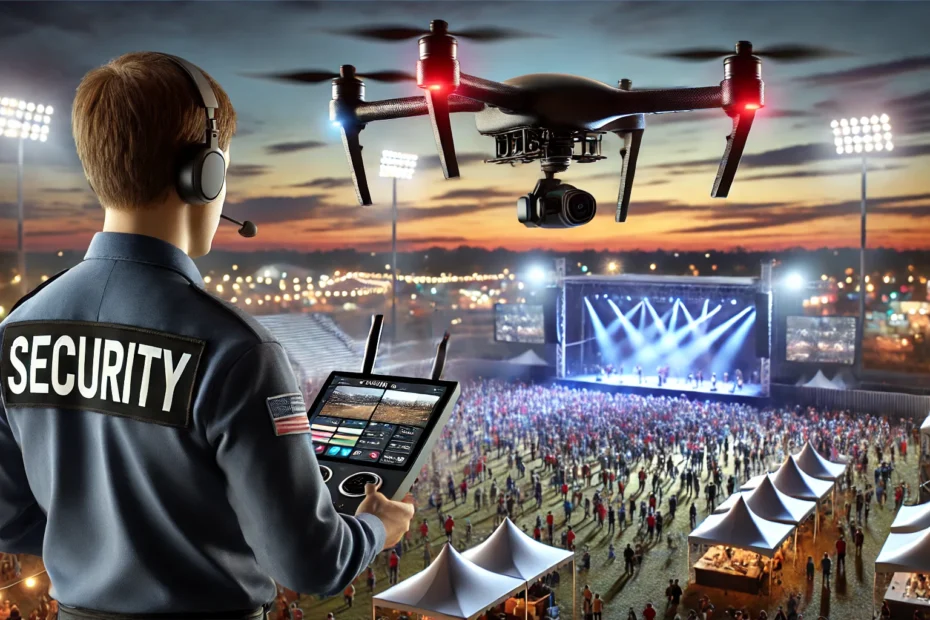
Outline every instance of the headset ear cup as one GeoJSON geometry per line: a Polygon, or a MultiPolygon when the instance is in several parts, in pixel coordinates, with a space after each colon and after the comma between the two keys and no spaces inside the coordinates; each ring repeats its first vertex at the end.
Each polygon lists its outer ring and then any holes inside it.
{"type": "Polygon", "coordinates": [[[185,203],[197,205],[206,204],[199,190],[199,176],[200,162],[203,160],[198,156],[203,149],[196,149],[183,155],[178,169],[176,181],[176,189],[179,196],[185,203]]]}

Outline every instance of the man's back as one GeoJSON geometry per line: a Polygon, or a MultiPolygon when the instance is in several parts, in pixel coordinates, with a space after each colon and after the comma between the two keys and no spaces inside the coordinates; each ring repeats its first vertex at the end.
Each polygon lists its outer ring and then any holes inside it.
{"type": "Polygon", "coordinates": [[[298,591],[338,592],[380,551],[385,531],[376,518],[351,519],[336,515],[312,453],[309,434],[292,432],[274,422],[274,412],[284,406],[294,415],[307,413],[282,347],[251,318],[208,294],[190,257],[169,243],[138,235],[102,233],[95,236],[86,260],[26,298],[0,327],[3,338],[3,396],[9,428],[0,437],[4,478],[0,480],[0,542],[11,550],[43,555],[57,598],[67,606],[126,613],[249,610],[274,599],[275,587],[269,576],[298,591]],[[13,510],[29,510],[36,518],[30,532],[19,537],[9,526],[13,510]],[[16,462],[21,448],[26,477],[37,507],[25,493],[16,462]],[[37,508],[48,517],[41,548],[41,521],[37,508]]]}

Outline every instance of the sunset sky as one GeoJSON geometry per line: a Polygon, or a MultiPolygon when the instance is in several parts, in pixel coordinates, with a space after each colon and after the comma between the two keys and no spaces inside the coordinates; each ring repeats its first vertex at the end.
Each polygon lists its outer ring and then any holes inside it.
{"type": "MultiPolygon", "coordinates": [[[[403,249],[445,246],[576,249],[704,249],[857,246],[860,160],[835,155],[829,122],[845,115],[890,114],[895,136],[894,154],[870,159],[870,246],[930,249],[930,37],[930,2],[459,2],[312,2],[2,3],[0,7],[0,94],[55,106],[50,142],[26,144],[27,249],[34,251],[84,248],[103,217],[83,177],[70,134],[70,107],[75,87],[88,70],[128,51],[153,50],[180,55],[204,68],[228,91],[240,117],[240,131],[233,144],[226,213],[254,220],[262,229],[257,240],[240,239],[231,225],[221,228],[215,247],[227,249],[289,248],[309,251],[335,248],[386,249],[390,241],[390,181],[377,178],[379,153],[386,148],[419,154],[422,162],[413,180],[400,182],[400,237],[403,249]],[[356,202],[338,133],[327,120],[331,85],[288,85],[246,77],[244,73],[326,69],[354,63],[360,72],[391,69],[415,72],[417,43],[370,43],[327,32],[353,26],[392,24],[429,25],[430,19],[446,19],[451,29],[493,25],[535,33],[537,37],[499,43],[458,42],[462,71],[496,81],[543,71],[576,74],[613,84],[622,77],[644,86],[712,86],[723,78],[722,60],[693,63],[648,57],[667,48],[710,47],[729,49],[740,39],[751,40],[756,49],[785,44],[817,44],[848,53],[845,57],[799,63],[763,61],[767,106],[758,115],[729,199],[719,200],[709,196],[730,122],[721,110],[648,117],[628,223],[613,222],[619,176],[618,137],[604,137],[605,162],[573,166],[559,177],[596,195],[600,213],[592,224],[569,231],[526,229],[515,220],[515,199],[532,188],[540,174],[538,164],[506,167],[480,163],[493,155],[493,139],[477,134],[472,113],[454,114],[453,125],[462,178],[445,181],[440,170],[427,117],[372,123],[361,135],[375,206],[363,210],[356,202]]],[[[0,248],[15,249],[16,141],[0,138],[0,248]]],[[[417,86],[367,83],[367,100],[418,95],[417,86]]]]}

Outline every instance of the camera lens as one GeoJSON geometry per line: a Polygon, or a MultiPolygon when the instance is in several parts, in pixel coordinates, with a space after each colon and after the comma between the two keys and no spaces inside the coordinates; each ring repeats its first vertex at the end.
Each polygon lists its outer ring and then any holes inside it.
{"type": "Polygon", "coordinates": [[[563,199],[563,212],[567,221],[573,226],[585,224],[592,220],[596,212],[596,201],[592,195],[581,190],[569,190],[565,195],[563,199]]]}

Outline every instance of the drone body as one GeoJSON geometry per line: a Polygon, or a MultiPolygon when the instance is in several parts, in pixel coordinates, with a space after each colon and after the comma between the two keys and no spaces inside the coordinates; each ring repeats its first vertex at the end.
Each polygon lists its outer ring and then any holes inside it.
{"type": "Polygon", "coordinates": [[[449,116],[454,112],[475,112],[478,133],[496,138],[495,156],[488,163],[525,163],[538,160],[544,175],[534,191],[518,201],[518,219],[529,227],[574,227],[593,219],[596,206],[592,195],[560,182],[554,175],[567,169],[571,162],[587,163],[602,160],[601,138],[608,131],[623,139],[618,174],[620,183],[615,220],[625,222],[646,114],[721,108],[733,121],[711,196],[727,197],[756,111],[764,105],[761,62],[747,41],[738,42],[735,54],[724,59],[724,78],[717,87],[633,90],[630,80],[621,80],[617,88],[585,77],[557,74],[532,74],[497,83],[461,73],[457,56],[457,42],[442,20],[432,21],[429,34],[420,38],[416,80],[424,96],[369,102],[364,99],[364,82],[351,65],[344,65],[333,81],[333,96],[330,106],[330,120],[341,128],[344,146],[352,171],[353,181],[360,204],[372,204],[361,154],[360,133],[369,122],[429,114],[445,178],[459,177],[449,116]]]}

